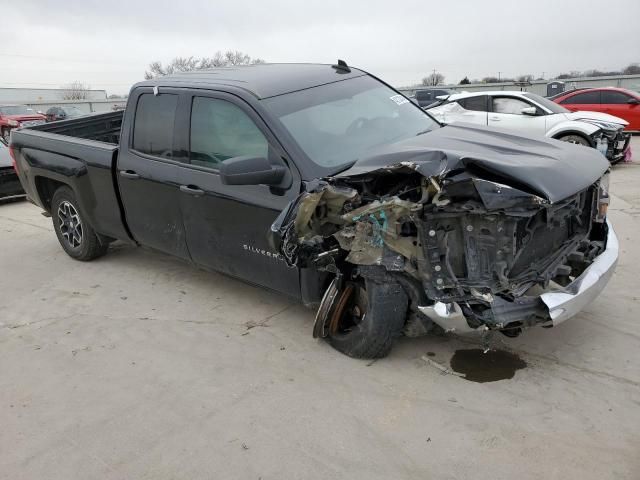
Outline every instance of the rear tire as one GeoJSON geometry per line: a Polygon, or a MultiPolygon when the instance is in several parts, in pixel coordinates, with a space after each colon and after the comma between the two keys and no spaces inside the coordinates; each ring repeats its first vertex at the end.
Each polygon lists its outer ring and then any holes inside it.
{"type": "Polygon", "coordinates": [[[51,215],[54,228],[60,244],[65,252],[74,259],[82,261],[89,261],[104,255],[108,248],[108,244],[103,244],[81,213],[73,190],[66,185],[57,189],[53,195],[51,207],[51,215]]]}
{"type": "Polygon", "coordinates": [[[570,143],[591,147],[591,145],[589,141],[584,137],[580,135],[572,134],[568,134],[570,135],[566,135],[559,137],[558,136],[558,140],[563,141],[570,143]]]}
{"type": "Polygon", "coordinates": [[[352,282],[351,297],[345,303],[340,316],[339,324],[333,326],[327,338],[333,348],[353,358],[370,359],[385,357],[391,350],[394,340],[401,334],[406,318],[408,303],[408,298],[402,287],[395,282],[385,283],[380,283],[368,278],[352,282]]]}

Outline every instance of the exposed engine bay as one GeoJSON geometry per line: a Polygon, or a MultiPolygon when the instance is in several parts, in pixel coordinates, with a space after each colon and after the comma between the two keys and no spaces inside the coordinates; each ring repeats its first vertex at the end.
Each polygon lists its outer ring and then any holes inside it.
{"type": "Polygon", "coordinates": [[[605,218],[609,201],[607,176],[559,201],[527,185],[471,163],[451,165],[429,175],[417,163],[403,162],[366,172],[332,177],[314,182],[279,218],[272,228],[280,233],[280,250],[288,263],[303,268],[313,268],[346,278],[361,276],[388,277],[403,286],[410,300],[404,334],[417,336],[439,328],[458,331],[499,330],[509,336],[516,336],[523,328],[539,324],[553,324],[548,309],[539,296],[544,292],[561,291],[582,273],[606,247],[607,229],[605,218]]]}

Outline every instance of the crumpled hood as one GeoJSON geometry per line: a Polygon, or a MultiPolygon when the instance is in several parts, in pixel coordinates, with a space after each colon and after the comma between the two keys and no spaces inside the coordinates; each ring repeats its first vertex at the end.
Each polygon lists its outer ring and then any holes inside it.
{"type": "Polygon", "coordinates": [[[587,119],[619,124],[624,126],[628,126],[628,122],[622,118],[611,115],[605,113],[589,111],[579,111],[565,114],[568,120],[576,120],[587,119]]]}
{"type": "Polygon", "coordinates": [[[601,177],[609,169],[609,161],[595,149],[541,137],[527,137],[510,131],[460,123],[456,123],[392,144],[385,145],[374,151],[369,156],[358,161],[350,168],[335,177],[347,177],[364,175],[396,165],[402,164],[417,171],[426,177],[443,177],[452,170],[472,169],[476,172],[484,172],[493,180],[499,179],[503,183],[520,188],[525,187],[551,203],[562,200],[587,188],[601,177]]]}

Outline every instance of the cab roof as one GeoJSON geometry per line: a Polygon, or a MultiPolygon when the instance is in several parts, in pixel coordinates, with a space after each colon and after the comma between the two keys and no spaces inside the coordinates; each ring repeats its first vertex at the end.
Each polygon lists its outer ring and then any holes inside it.
{"type": "Polygon", "coordinates": [[[215,89],[221,86],[231,86],[244,89],[259,99],[267,98],[360,76],[367,75],[364,71],[352,67],[324,64],[309,64],[275,63],[273,64],[260,64],[217,68],[180,73],[159,77],[136,84],[135,86],[151,86],[207,88],[215,89]]]}

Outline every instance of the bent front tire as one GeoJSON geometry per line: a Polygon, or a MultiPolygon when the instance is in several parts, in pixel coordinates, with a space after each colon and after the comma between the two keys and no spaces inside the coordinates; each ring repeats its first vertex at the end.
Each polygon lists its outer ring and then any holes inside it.
{"type": "Polygon", "coordinates": [[[347,282],[338,297],[328,334],[327,340],[333,348],[351,357],[367,359],[381,358],[388,355],[395,340],[401,334],[406,318],[408,303],[408,298],[402,287],[396,283],[382,283],[369,279],[347,282]]]}
{"type": "Polygon", "coordinates": [[[64,186],[57,189],[52,198],[51,213],[54,229],[60,244],[65,252],[72,258],[82,261],[90,261],[105,254],[109,245],[101,243],[95,232],[80,212],[74,192],[71,188],[64,186]]]}

